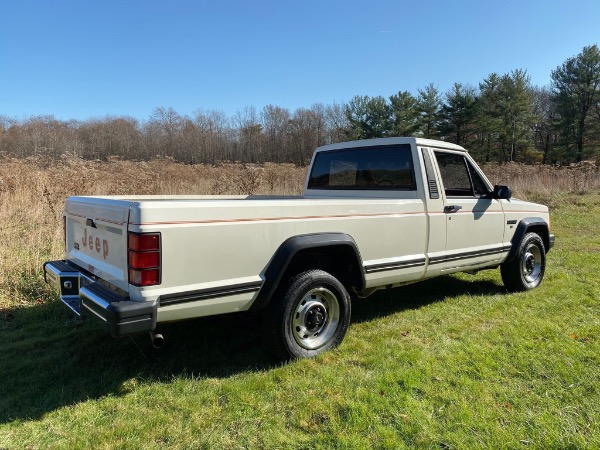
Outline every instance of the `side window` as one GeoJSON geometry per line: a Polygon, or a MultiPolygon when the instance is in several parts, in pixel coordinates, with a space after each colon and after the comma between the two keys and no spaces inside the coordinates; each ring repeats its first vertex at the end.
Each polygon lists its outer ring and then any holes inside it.
{"type": "Polygon", "coordinates": [[[488,188],[483,180],[479,174],[472,165],[467,161],[469,172],[470,173],[474,191],[476,196],[480,196],[489,194],[490,192],[488,188]]]}
{"type": "Polygon", "coordinates": [[[308,184],[308,189],[351,190],[416,190],[414,170],[410,144],[380,147],[363,147],[323,152],[318,153],[314,161],[308,184]]]}
{"type": "Polygon", "coordinates": [[[477,197],[487,194],[488,190],[483,180],[463,155],[453,153],[435,152],[436,158],[444,186],[445,193],[447,197],[477,197]]]}
{"type": "Polygon", "coordinates": [[[435,152],[436,158],[440,172],[446,196],[451,197],[462,196],[473,196],[473,192],[467,167],[463,156],[459,154],[449,153],[435,152]]]}

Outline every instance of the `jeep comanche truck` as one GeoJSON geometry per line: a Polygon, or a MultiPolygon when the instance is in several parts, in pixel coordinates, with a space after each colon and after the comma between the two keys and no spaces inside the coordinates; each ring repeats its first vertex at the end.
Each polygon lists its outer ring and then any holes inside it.
{"type": "Polygon", "coordinates": [[[351,314],[351,297],[365,297],[379,289],[398,286],[446,274],[500,267],[503,282],[509,291],[522,291],[537,287],[543,279],[547,251],[553,246],[548,207],[514,199],[508,186],[493,186],[463,147],[448,143],[416,138],[387,138],[340,143],[317,148],[313,155],[303,196],[114,196],[96,197],[76,196],[68,198],[64,207],[65,259],[44,263],[45,280],[55,286],[63,302],[74,312],[99,320],[113,337],[149,332],[157,345],[164,341],[157,328],[162,323],[235,312],[260,311],[276,351],[284,357],[311,357],[340,344],[348,328],[351,314]]]}

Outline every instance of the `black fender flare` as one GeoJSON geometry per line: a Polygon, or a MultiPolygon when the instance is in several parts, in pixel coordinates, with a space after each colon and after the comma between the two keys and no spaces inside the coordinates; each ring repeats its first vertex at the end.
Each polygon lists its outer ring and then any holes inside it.
{"type": "Polygon", "coordinates": [[[297,253],[303,250],[327,247],[346,247],[350,248],[356,257],[356,261],[360,270],[360,285],[356,286],[360,291],[366,286],[364,268],[361,256],[357,245],[353,238],[349,235],[344,233],[318,233],[312,234],[299,235],[288,238],[278,248],[263,273],[265,280],[261,287],[256,299],[251,306],[249,310],[254,311],[262,309],[269,303],[287,269],[297,253]]]}
{"type": "Polygon", "coordinates": [[[511,248],[505,262],[511,262],[516,258],[522,239],[531,228],[536,228],[536,230],[542,229],[543,233],[538,233],[543,241],[547,253],[554,244],[554,235],[549,234],[549,228],[548,224],[544,219],[537,217],[529,217],[527,218],[521,219],[511,241],[511,248]]]}

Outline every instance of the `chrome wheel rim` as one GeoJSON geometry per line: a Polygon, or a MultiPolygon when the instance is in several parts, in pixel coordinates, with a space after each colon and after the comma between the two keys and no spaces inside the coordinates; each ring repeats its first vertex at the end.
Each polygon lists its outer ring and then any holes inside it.
{"type": "Polygon", "coordinates": [[[542,271],[542,256],[541,251],[537,245],[533,244],[529,244],[526,249],[523,255],[522,262],[522,272],[525,279],[527,283],[533,283],[538,280],[542,271]]]}
{"type": "Polygon", "coordinates": [[[291,323],[292,333],[295,340],[301,347],[308,350],[312,350],[320,348],[328,342],[334,334],[340,319],[340,310],[337,298],[330,290],[321,287],[310,290],[306,293],[295,306],[291,323]]]}

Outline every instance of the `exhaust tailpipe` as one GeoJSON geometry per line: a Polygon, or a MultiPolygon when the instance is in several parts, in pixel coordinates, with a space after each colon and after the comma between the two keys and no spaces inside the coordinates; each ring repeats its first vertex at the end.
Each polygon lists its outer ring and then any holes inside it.
{"type": "Polygon", "coordinates": [[[165,340],[162,334],[153,332],[150,332],[150,338],[152,342],[153,348],[158,349],[162,348],[165,344],[165,340]]]}

